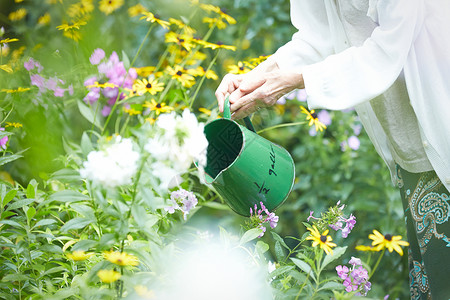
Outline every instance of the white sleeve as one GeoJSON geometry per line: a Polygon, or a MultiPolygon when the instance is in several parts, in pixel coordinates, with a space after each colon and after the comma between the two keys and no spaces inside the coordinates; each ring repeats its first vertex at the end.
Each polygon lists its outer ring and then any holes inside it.
{"type": "Polygon", "coordinates": [[[296,72],[301,73],[302,67],[322,60],[326,57],[334,53],[334,50],[330,36],[331,35],[327,18],[325,6],[323,1],[315,0],[291,0],[291,18],[292,24],[299,30],[293,36],[291,41],[280,47],[272,57],[277,63],[281,70],[296,72]]]}
{"type": "Polygon", "coordinates": [[[349,108],[372,99],[387,90],[398,77],[404,66],[416,36],[421,28],[423,16],[423,0],[378,0],[377,8],[379,25],[374,30],[371,36],[359,47],[351,47],[337,54],[332,55],[320,62],[304,67],[302,71],[303,76],[310,109],[321,108],[336,110],[349,108]]]}

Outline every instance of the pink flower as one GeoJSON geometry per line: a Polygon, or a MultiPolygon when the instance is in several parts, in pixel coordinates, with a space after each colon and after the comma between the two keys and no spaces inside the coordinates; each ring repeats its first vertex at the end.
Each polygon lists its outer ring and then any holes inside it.
{"type": "Polygon", "coordinates": [[[109,115],[111,111],[111,107],[106,105],[102,108],[102,111],[101,112],[104,117],[108,116],[109,115]]]}
{"type": "Polygon", "coordinates": [[[338,265],[336,268],[337,273],[340,278],[342,279],[346,279],[348,277],[348,273],[349,271],[348,267],[344,266],[338,265]]]}
{"type": "Polygon", "coordinates": [[[358,138],[355,136],[350,136],[348,140],[348,146],[353,150],[358,150],[360,146],[360,142],[358,138]]]}
{"type": "Polygon", "coordinates": [[[90,57],[89,60],[92,65],[98,65],[103,58],[105,57],[105,53],[103,49],[99,48],[96,48],[93,53],[90,57]]]}
{"type": "MultiPolygon", "coordinates": [[[[0,139],[0,148],[6,149],[7,147],[6,145],[8,141],[8,136],[4,136],[4,137],[0,139]]],[[[0,128],[0,131],[4,131],[6,129],[4,128],[0,128]]]]}
{"type": "Polygon", "coordinates": [[[54,90],[54,96],[59,97],[63,97],[64,95],[65,89],[58,87],[54,90]]]}

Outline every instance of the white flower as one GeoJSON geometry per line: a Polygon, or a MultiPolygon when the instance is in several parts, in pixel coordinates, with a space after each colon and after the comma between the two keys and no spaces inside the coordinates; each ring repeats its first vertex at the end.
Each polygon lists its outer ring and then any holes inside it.
{"type": "MultiPolygon", "coordinates": [[[[206,151],[208,143],[203,132],[204,124],[198,122],[196,116],[187,109],[185,109],[180,117],[174,112],[167,114],[161,115],[156,122],[157,131],[154,137],[150,138],[144,148],[144,149],[150,153],[154,159],[160,162],[164,161],[166,168],[170,168],[179,174],[186,172],[194,160],[201,169],[206,165],[206,151]]],[[[161,181],[167,181],[167,172],[162,172],[159,170],[155,170],[154,176],[160,177],[161,181]],[[155,173],[165,173],[164,179],[155,173]]]]}
{"type": "Polygon", "coordinates": [[[107,187],[114,187],[131,183],[131,179],[135,174],[138,168],[138,161],[140,156],[138,152],[134,151],[133,152],[131,139],[123,139],[123,141],[120,136],[116,138],[116,143],[110,145],[104,149],[99,151],[93,151],[88,154],[87,159],[83,164],[83,168],[80,171],[80,175],[84,178],[91,180],[107,187]]]}

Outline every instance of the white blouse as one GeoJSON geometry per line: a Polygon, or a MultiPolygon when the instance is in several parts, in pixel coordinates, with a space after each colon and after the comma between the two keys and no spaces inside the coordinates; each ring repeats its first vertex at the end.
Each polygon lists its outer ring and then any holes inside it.
{"type": "Polygon", "coordinates": [[[351,46],[339,13],[336,0],[291,0],[291,19],[293,24],[299,31],[293,36],[292,40],[278,50],[273,57],[281,69],[302,73],[304,80],[310,109],[320,108],[338,110],[354,107],[359,115],[372,142],[389,167],[394,181],[395,175],[395,164],[388,139],[370,104],[370,100],[386,92],[403,72],[410,101],[418,120],[421,140],[427,157],[443,184],[450,190],[450,33],[450,0],[345,0],[353,2],[355,7],[369,7],[366,14],[376,23],[376,27],[360,47],[351,46]]]}

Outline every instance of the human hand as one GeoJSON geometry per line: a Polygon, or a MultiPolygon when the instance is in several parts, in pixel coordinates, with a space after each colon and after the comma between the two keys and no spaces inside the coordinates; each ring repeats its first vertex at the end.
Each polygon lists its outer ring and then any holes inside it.
{"type": "Polygon", "coordinates": [[[231,105],[232,119],[241,119],[263,107],[273,106],[281,96],[297,88],[304,88],[303,78],[301,74],[289,72],[282,72],[278,67],[276,63],[267,60],[248,73],[240,75],[228,74],[225,76],[216,91],[216,97],[219,105],[219,109],[222,113],[225,98],[228,94],[231,105]]]}

